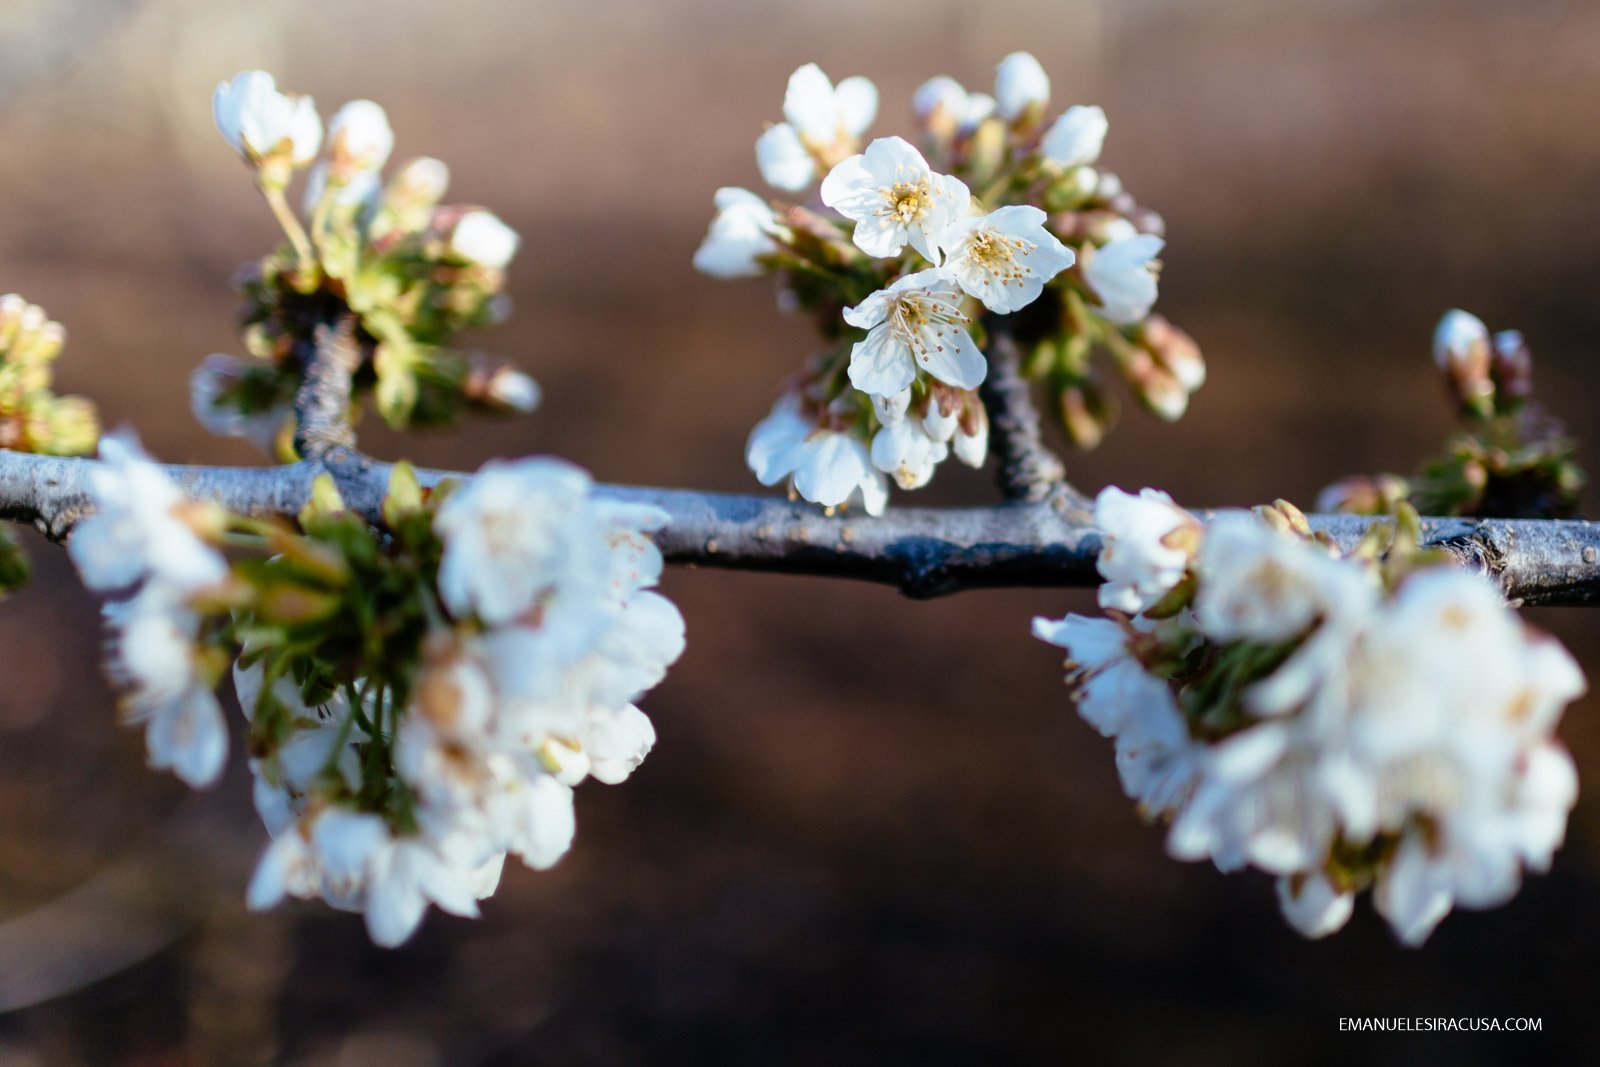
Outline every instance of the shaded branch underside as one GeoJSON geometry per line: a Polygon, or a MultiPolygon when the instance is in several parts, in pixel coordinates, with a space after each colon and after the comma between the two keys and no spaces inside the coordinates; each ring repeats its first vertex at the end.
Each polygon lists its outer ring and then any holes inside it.
{"type": "MultiPolygon", "coordinates": [[[[876,518],[856,514],[825,515],[813,506],[776,497],[602,485],[595,491],[603,497],[658,506],[672,517],[656,538],[669,561],[681,565],[856,578],[890,585],[913,597],[932,597],[966,589],[1021,586],[1088,587],[1098,584],[1095,562],[1101,540],[1079,496],[1059,491],[1038,502],[1015,501],[975,508],[895,508],[876,518]]],[[[1532,604],[1585,604],[1600,600],[1600,523],[1580,520],[1479,520],[1440,518],[1423,520],[1425,539],[1452,552],[1467,568],[1492,576],[1510,598],[1532,604]]],[[[313,479],[324,470],[332,475],[349,505],[376,523],[390,465],[335,447],[323,459],[262,468],[170,466],[165,469],[189,495],[253,516],[295,515],[308,497],[313,479]]],[[[97,461],[0,451],[0,519],[33,525],[51,539],[62,542],[77,522],[92,511],[87,478],[97,461]]],[[[1374,520],[1359,517],[1312,515],[1312,527],[1328,531],[1342,546],[1351,547],[1374,520]]],[[[456,474],[423,470],[423,481],[433,483],[456,474]]]]}

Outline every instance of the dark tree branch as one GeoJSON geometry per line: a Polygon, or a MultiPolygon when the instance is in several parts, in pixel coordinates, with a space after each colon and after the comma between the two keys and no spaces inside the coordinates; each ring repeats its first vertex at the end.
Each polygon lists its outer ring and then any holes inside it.
{"type": "Polygon", "coordinates": [[[1042,442],[1042,421],[1034,405],[1030,388],[1022,372],[1022,359],[1017,342],[1002,319],[992,316],[989,322],[988,373],[979,389],[991,421],[991,435],[999,460],[998,478],[1006,499],[1037,502],[1054,495],[1064,495],[1081,504],[1084,498],[1065,481],[1065,462],[1042,442]]]}
{"type": "MultiPolygon", "coordinates": [[[[968,589],[1023,586],[1090,587],[1099,583],[1094,563],[1102,541],[1089,515],[1062,495],[1037,503],[1011,502],[979,508],[898,508],[876,518],[851,514],[828,516],[813,507],[775,497],[601,485],[596,491],[605,498],[656,505],[671,517],[657,539],[670,562],[681,565],[857,578],[887,584],[913,597],[931,597],[968,589]]],[[[1600,601],[1600,523],[1580,520],[1476,520],[1446,518],[1423,520],[1425,541],[1450,550],[1466,568],[1491,576],[1511,598],[1531,604],[1585,604],[1600,601]]],[[[309,497],[312,480],[323,471],[333,474],[348,505],[377,523],[391,465],[349,453],[334,463],[310,461],[279,467],[247,468],[172,466],[164,468],[193,498],[215,501],[235,511],[257,516],[294,516],[309,497]]],[[[91,509],[87,482],[94,460],[40,456],[0,450],[0,519],[29,523],[59,542],[91,509]]],[[[1342,546],[1352,547],[1375,520],[1348,516],[1311,516],[1312,526],[1329,532],[1342,546]]],[[[443,471],[421,471],[425,483],[466,475],[443,471]]]]}
{"type": "MultiPolygon", "coordinates": [[[[1001,446],[1003,482],[1014,499],[988,508],[896,508],[879,517],[843,513],[829,516],[807,505],[773,497],[601,485],[595,490],[604,498],[656,505],[671,517],[656,538],[669,562],[682,565],[857,578],[887,584],[912,597],[931,597],[967,589],[1010,586],[1095,586],[1099,580],[1095,565],[1101,542],[1085,498],[1064,482],[1061,461],[1044,447],[1012,337],[995,331],[986,396],[1001,446]]],[[[350,316],[318,327],[296,402],[298,463],[274,468],[166,467],[187,494],[251,516],[295,516],[307,500],[317,475],[330,474],[347,505],[377,525],[392,466],[357,452],[350,416],[351,381],[363,358],[350,316]]],[[[1509,597],[1529,603],[1572,604],[1600,601],[1600,524],[1585,521],[1428,519],[1423,522],[1425,541],[1448,549],[1464,566],[1494,578],[1509,597]]],[[[59,542],[92,510],[88,483],[94,460],[41,456],[0,450],[0,519],[29,523],[59,542]]],[[[1311,516],[1311,522],[1348,548],[1356,543],[1375,520],[1341,516],[1311,516]]],[[[466,474],[425,470],[418,473],[426,485],[466,474]]]]}

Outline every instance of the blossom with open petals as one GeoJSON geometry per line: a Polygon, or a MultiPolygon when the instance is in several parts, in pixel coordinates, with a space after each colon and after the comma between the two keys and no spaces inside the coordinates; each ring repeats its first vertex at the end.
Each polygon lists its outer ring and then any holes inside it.
{"type": "Polygon", "coordinates": [[[1075,254],[1045,228],[1046,214],[1038,208],[1026,205],[1004,206],[984,215],[964,218],[953,222],[941,240],[949,257],[946,265],[966,293],[981,300],[989,310],[1001,313],[1014,312],[1038,299],[1045,283],[1075,262],[1075,254]]]}
{"type": "Polygon", "coordinates": [[[1157,297],[1157,280],[1155,259],[1165,244],[1160,238],[1145,234],[1135,234],[1116,239],[1085,254],[1082,267],[1084,278],[1100,302],[1100,313],[1113,324],[1126,325],[1137,322],[1148,314],[1157,297]]]}
{"type": "Polygon", "coordinates": [[[887,483],[884,474],[873,465],[868,445],[853,434],[821,427],[801,414],[798,398],[786,395],[777,402],[769,416],[753,429],[746,447],[746,462],[763,485],[775,485],[789,478],[803,498],[830,508],[858,500],[869,515],[880,515],[887,502],[887,483]]]}
{"type": "Polygon", "coordinates": [[[783,232],[769,204],[751,191],[734,187],[724,187],[716,191],[714,202],[717,211],[705,237],[693,258],[694,267],[704,274],[721,278],[754,277],[766,272],[759,260],[778,251],[777,235],[783,232]]]}
{"type": "Polygon", "coordinates": [[[828,166],[849,152],[876,116],[878,100],[877,88],[866,77],[848,77],[835,86],[815,63],[800,66],[789,78],[784,104],[785,122],[772,126],[761,135],[756,146],[758,162],[764,179],[774,187],[793,192],[802,190],[817,179],[819,157],[828,166]]]}
{"type": "Polygon", "coordinates": [[[295,167],[306,166],[316,155],[322,140],[322,124],[311,97],[278,92],[273,76],[263,70],[244,71],[230,81],[218,84],[213,96],[213,113],[218,129],[231,146],[249,161],[281,160],[295,167]]]}
{"type": "Polygon", "coordinates": [[[963,389],[974,389],[983,381],[988,366],[966,327],[970,321],[961,310],[962,293],[953,275],[941,269],[929,269],[903,277],[843,313],[846,322],[869,332],[852,350],[849,374],[852,384],[864,392],[879,396],[894,396],[912,384],[921,369],[942,382],[963,389]]]}
{"type": "Polygon", "coordinates": [[[933,172],[920,152],[901,137],[875,139],[864,152],[844,160],[831,170],[821,185],[822,201],[856,223],[852,236],[855,244],[870,255],[887,258],[899,255],[907,243],[933,264],[942,261],[941,239],[950,225],[967,214],[972,197],[965,184],[955,177],[933,172]]]}

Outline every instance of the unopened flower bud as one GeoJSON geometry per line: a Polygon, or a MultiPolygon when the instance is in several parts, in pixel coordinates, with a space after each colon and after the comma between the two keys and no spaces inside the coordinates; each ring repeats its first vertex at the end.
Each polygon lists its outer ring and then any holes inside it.
{"type": "Polygon", "coordinates": [[[1062,173],[1043,193],[1043,202],[1046,209],[1053,212],[1073,209],[1093,198],[1098,179],[1097,171],[1091,166],[1074,166],[1062,173]]]}
{"type": "Polygon", "coordinates": [[[1318,511],[1373,516],[1393,514],[1395,507],[1409,496],[1409,484],[1403,479],[1387,473],[1374,476],[1353,476],[1334,483],[1324,488],[1317,498],[1315,506],[1318,511]]]}
{"type": "Polygon", "coordinates": [[[907,387],[894,395],[888,397],[873,395],[874,410],[880,423],[885,426],[897,424],[905,418],[912,394],[911,389],[907,387]]]}
{"type": "Polygon", "coordinates": [[[1058,407],[1064,430],[1074,446],[1086,452],[1099,445],[1115,420],[1116,410],[1112,400],[1094,382],[1082,381],[1067,387],[1058,395],[1058,407]]]}
{"type": "Polygon", "coordinates": [[[969,394],[970,400],[963,408],[957,432],[950,447],[959,461],[973,468],[981,468],[987,460],[990,425],[986,410],[975,395],[969,394]]]}
{"type": "Polygon", "coordinates": [[[964,87],[953,78],[941,75],[930,79],[919,86],[913,97],[913,111],[918,121],[935,141],[948,141],[953,139],[959,131],[969,95],[964,87]]]}
{"type": "Polygon", "coordinates": [[[463,387],[463,394],[469,399],[488,407],[510,412],[527,413],[535,409],[541,398],[539,386],[529,375],[507,364],[479,357],[474,359],[463,387]]]}
{"type": "Polygon", "coordinates": [[[494,270],[504,269],[514,255],[520,243],[520,238],[517,233],[491,212],[484,209],[473,209],[465,212],[455,223],[450,231],[449,247],[454,254],[473,263],[494,270]]]}
{"type": "Polygon", "coordinates": [[[1164,238],[1166,231],[1164,218],[1160,213],[1148,208],[1132,206],[1125,213],[1125,217],[1138,233],[1164,238]]]}
{"type": "Polygon", "coordinates": [[[1302,511],[1289,501],[1279,498],[1270,505],[1258,506],[1253,509],[1254,513],[1280,532],[1289,533],[1308,538],[1311,533],[1309,523],[1302,511]]]}
{"type": "Polygon", "coordinates": [[[994,94],[999,114],[1006,121],[1015,125],[1035,125],[1041,119],[1050,94],[1050,81],[1041,64],[1031,53],[1018,51],[1007,55],[997,67],[994,94]]]}
{"type": "Polygon", "coordinates": [[[923,428],[930,438],[939,442],[949,442],[957,431],[963,405],[963,391],[950,388],[935,381],[930,389],[926,409],[922,419],[923,428]]]}
{"type": "Polygon", "coordinates": [[[993,180],[1000,172],[1007,159],[1006,130],[1004,124],[997,119],[990,118],[978,124],[973,130],[967,146],[968,171],[969,179],[975,186],[981,186],[993,180]]]}
{"type": "Polygon", "coordinates": [[[1493,337],[1493,353],[1491,376],[1500,397],[1504,400],[1519,401],[1527,399],[1532,394],[1533,356],[1520,331],[1508,330],[1497,332],[1493,337]]]}
{"type": "Polygon", "coordinates": [[[394,144],[394,135],[385,111],[381,106],[371,100],[355,100],[347,103],[333,116],[328,128],[330,166],[333,178],[342,179],[354,174],[380,170],[388,160],[394,144]]]}
{"type": "Polygon", "coordinates": [[[1143,406],[1153,414],[1165,421],[1177,421],[1186,412],[1189,392],[1172,372],[1158,363],[1150,353],[1138,348],[1121,367],[1123,374],[1143,406]]]}
{"type": "MultiPolygon", "coordinates": [[[[43,366],[53,361],[59,354],[65,342],[66,332],[60,323],[46,320],[33,328],[25,328],[19,332],[13,344],[8,359],[20,365],[43,366]]],[[[39,317],[44,317],[41,309],[39,317]]]]}
{"type": "Polygon", "coordinates": [[[1138,343],[1153,355],[1157,362],[1172,374],[1186,391],[1192,393],[1202,386],[1206,378],[1206,366],[1199,348],[1190,335],[1159,314],[1152,314],[1144,322],[1138,331],[1138,343]]]}
{"type": "Polygon", "coordinates": [[[20,327],[23,314],[28,307],[28,302],[18,294],[10,293],[0,297],[0,354],[7,352],[15,342],[20,327]]]}
{"type": "Polygon", "coordinates": [[[1098,161],[1108,129],[1108,123],[1103,109],[1097,106],[1075,105],[1058,117],[1041,138],[1039,149],[1043,156],[1064,168],[1086,167],[1098,161]]]}
{"type": "Polygon", "coordinates": [[[1093,195],[1101,201],[1110,202],[1126,195],[1122,181],[1117,173],[1102,170],[1098,174],[1097,185],[1093,195]]]}
{"type": "Polygon", "coordinates": [[[50,407],[48,448],[42,450],[57,455],[87,455],[94,453],[100,434],[100,425],[96,406],[86,398],[77,396],[55,397],[50,407]]]}
{"type": "Polygon", "coordinates": [[[1492,347],[1487,329],[1481,320],[1465,311],[1453,308],[1443,316],[1436,329],[1434,337],[1434,356],[1436,364],[1444,374],[1452,394],[1466,410],[1486,416],[1493,408],[1494,384],[1491,378],[1492,347]]]}

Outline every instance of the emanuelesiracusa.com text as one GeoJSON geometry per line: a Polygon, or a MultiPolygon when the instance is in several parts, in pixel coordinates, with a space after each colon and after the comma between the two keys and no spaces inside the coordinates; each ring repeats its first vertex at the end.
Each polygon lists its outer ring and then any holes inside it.
{"type": "Polygon", "coordinates": [[[1542,1018],[1434,1017],[1378,1018],[1374,1017],[1340,1017],[1339,1026],[1340,1031],[1454,1031],[1542,1031],[1542,1018]]]}

